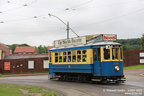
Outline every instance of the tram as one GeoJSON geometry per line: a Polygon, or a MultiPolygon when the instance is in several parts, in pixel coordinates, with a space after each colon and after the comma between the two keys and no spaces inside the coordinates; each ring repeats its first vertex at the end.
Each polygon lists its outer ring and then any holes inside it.
{"type": "Polygon", "coordinates": [[[59,40],[55,40],[54,43],[54,48],[50,50],[49,51],[49,78],[51,79],[58,78],[59,80],[74,81],[86,82],[87,81],[100,81],[105,83],[113,81],[119,82],[120,81],[125,81],[124,75],[123,72],[123,48],[121,44],[116,42],[117,36],[116,34],[97,34],[99,35],[95,35],[83,36],[74,38],[59,40]]]}

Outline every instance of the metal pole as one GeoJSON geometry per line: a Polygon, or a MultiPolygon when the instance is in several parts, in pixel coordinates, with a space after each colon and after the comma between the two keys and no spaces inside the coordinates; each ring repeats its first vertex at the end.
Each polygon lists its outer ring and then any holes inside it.
{"type": "MultiPolygon", "coordinates": [[[[56,16],[49,13],[49,14],[47,15],[52,16],[58,19],[64,24],[67,26],[68,25],[61,20],[61,19],[56,16]]],[[[76,35],[78,36],[76,37],[79,37],[69,26],[68,29],[69,29],[76,35]]]]}
{"type": "Polygon", "coordinates": [[[67,39],[69,39],[69,22],[67,22],[67,39]]]}

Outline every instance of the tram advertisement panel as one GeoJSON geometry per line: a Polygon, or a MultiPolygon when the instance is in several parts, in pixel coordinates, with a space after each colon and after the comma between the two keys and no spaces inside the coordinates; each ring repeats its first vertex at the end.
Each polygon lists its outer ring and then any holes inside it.
{"type": "Polygon", "coordinates": [[[74,45],[86,44],[86,37],[79,37],[75,38],[71,38],[69,39],[58,40],[54,41],[54,47],[64,47],[74,45]]]}
{"type": "Polygon", "coordinates": [[[4,65],[4,70],[10,70],[10,62],[5,62],[4,65]]]}

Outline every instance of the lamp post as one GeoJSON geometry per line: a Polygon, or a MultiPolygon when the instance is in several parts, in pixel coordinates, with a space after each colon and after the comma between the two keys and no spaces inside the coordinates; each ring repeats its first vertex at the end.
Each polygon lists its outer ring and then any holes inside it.
{"type": "Polygon", "coordinates": [[[49,14],[47,15],[52,16],[60,20],[63,24],[67,26],[67,39],[69,39],[69,29],[78,37],[79,37],[69,26],[69,22],[67,22],[67,24],[61,20],[61,19],[56,16],[49,13],[49,14]]]}

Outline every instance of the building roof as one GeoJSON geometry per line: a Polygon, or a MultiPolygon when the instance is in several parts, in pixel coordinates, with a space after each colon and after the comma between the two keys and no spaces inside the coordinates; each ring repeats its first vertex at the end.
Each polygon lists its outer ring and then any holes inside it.
{"type": "Polygon", "coordinates": [[[53,46],[49,46],[48,49],[48,51],[53,48],[55,47],[53,46]]]}
{"type": "Polygon", "coordinates": [[[14,55],[7,55],[3,58],[6,59],[17,59],[30,58],[40,58],[47,57],[48,59],[48,54],[34,54],[36,55],[32,54],[26,55],[28,54],[22,55],[16,55],[12,54],[14,55]]]}
{"type": "Polygon", "coordinates": [[[2,45],[6,47],[7,48],[11,49],[11,48],[2,43],[0,43],[2,45]]]}
{"type": "Polygon", "coordinates": [[[21,46],[17,47],[16,48],[14,52],[14,53],[21,52],[34,52],[36,48],[37,47],[27,47],[29,46],[25,47],[19,47],[21,46]]]}

